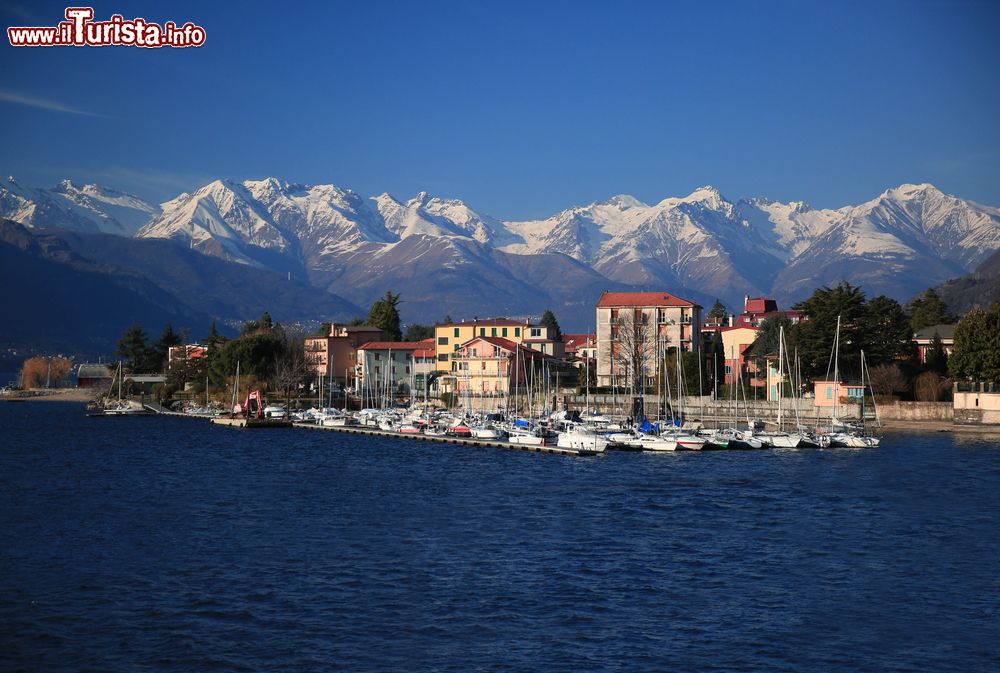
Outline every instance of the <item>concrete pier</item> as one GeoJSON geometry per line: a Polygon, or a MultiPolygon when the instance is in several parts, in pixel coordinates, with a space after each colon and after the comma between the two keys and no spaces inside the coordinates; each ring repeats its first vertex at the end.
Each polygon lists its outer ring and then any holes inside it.
{"type": "MultiPolygon", "coordinates": [[[[239,418],[216,417],[210,419],[213,424],[232,428],[289,427],[301,429],[387,437],[404,440],[445,443],[481,447],[488,447],[578,457],[593,456],[594,452],[551,446],[518,445],[499,440],[491,440],[470,438],[429,436],[421,434],[404,434],[366,426],[320,426],[310,423],[268,419],[253,420],[247,426],[247,419],[239,418]]],[[[190,418],[199,418],[196,416],[186,416],[190,418]]]]}

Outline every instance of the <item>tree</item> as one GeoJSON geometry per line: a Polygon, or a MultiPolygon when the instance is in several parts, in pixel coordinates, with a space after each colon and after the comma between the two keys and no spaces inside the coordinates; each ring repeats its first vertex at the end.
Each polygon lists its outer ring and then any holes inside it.
{"type": "Polygon", "coordinates": [[[163,371],[167,363],[170,348],[181,345],[182,341],[179,335],[174,332],[171,325],[167,323],[159,339],[152,347],[145,369],[152,371],[163,371]]]}
{"type": "Polygon", "coordinates": [[[986,382],[1000,382],[1000,303],[994,303],[990,310],[972,309],[957,325],[955,331],[955,344],[951,355],[948,359],[949,372],[957,378],[986,382]]]}
{"type": "Polygon", "coordinates": [[[930,348],[927,353],[925,364],[928,370],[941,374],[946,374],[948,370],[948,358],[946,353],[939,333],[935,330],[930,348]]]}
{"type": "Polygon", "coordinates": [[[871,366],[890,363],[900,359],[911,357],[915,354],[912,329],[906,313],[898,302],[883,295],[866,302],[860,335],[860,346],[865,352],[866,362],[871,366]]]}
{"type": "Polygon", "coordinates": [[[712,340],[706,371],[713,380],[713,391],[717,397],[721,386],[725,380],[726,356],[721,332],[716,332],[712,340]]]}
{"type": "Polygon", "coordinates": [[[307,376],[308,372],[304,356],[304,349],[302,339],[293,339],[285,344],[276,356],[274,367],[273,381],[277,390],[285,392],[286,401],[290,401],[291,393],[303,380],[307,376]]]}
{"type": "Polygon", "coordinates": [[[919,297],[913,300],[911,304],[911,316],[910,323],[912,331],[915,332],[927,327],[943,324],[950,324],[954,323],[954,317],[948,311],[948,307],[939,296],[934,289],[929,289],[919,297]]]}
{"type": "Polygon", "coordinates": [[[727,314],[726,308],[717,297],[707,316],[710,319],[714,319],[714,322],[721,323],[727,314]]]}
{"type": "Polygon", "coordinates": [[[314,336],[329,336],[331,332],[332,328],[332,323],[329,321],[324,321],[314,333],[314,336]]]}
{"type": "Polygon", "coordinates": [[[779,338],[782,327],[787,335],[793,326],[791,320],[782,314],[763,321],[760,325],[756,338],[746,353],[757,361],[759,365],[763,367],[763,359],[769,355],[777,355],[779,351],[779,338]]]}
{"type": "Polygon", "coordinates": [[[407,326],[405,338],[406,341],[419,341],[434,337],[435,331],[434,327],[432,326],[417,324],[411,324],[407,326]]]}
{"type": "Polygon", "coordinates": [[[205,338],[204,343],[211,349],[218,346],[227,340],[227,338],[219,334],[215,321],[213,319],[209,333],[205,338]]]}
{"type": "Polygon", "coordinates": [[[136,371],[145,364],[149,355],[148,338],[143,328],[136,322],[124,332],[117,345],[116,354],[122,358],[131,371],[136,371]]]}
{"type": "Polygon", "coordinates": [[[901,393],[906,392],[909,388],[909,384],[906,377],[897,363],[883,364],[872,367],[869,371],[871,387],[874,393],[885,396],[890,396],[895,393],[901,393]]]}
{"type": "Polygon", "coordinates": [[[540,320],[539,325],[550,329],[550,338],[556,341],[562,341],[562,335],[560,327],[553,312],[551,310],[547,309],[543,314],[540,320]]]}
{"type": "Polygon", "coordinates": [[[942,399],[947,390],[951,387],[951,381],[935,372],[929,371],[921,374],[917,377],[915,384],[915,396],[918,401],[927,402],[936,402],[942,399]]]}
{"type": "Polygon", "coordinates": [[[286,334],[279,326],[269,330],[260,330],[244,335],[237,339],[225,343],[212,358],[210,364],[210,379],[218,384],[235,374],[237,362],[243,375],[250,375],[262,380],[270,379],[273,375],[277,361],[286,348],[286,334]]]}
{"type": "Polygon", "coordinates": [[[453,324],[454,322],[450,314],[447,314],[444,319],[442,323],[442,324],[447,325],[453,324]]]}
{"type": "Polygon", "coordinates": [[[624,310],[612,328],[611,358],[613,369],[621,373],[626,387],[634,395],[645,389],[646,377],[651,375],[651,365],[656,361],[656,345],[652,338],[652,332],[648,315],[639,310],[624,310]]]}
{"type": "Polygon", "coordinates": [[[840,318],[840,353],[841,363],[849,363],[846,369],[859,369],[865,314],[865,295],[861,289],[843,281],[834,288],[824,287],[815,290],[809,298],[794,305],[795,309],[804,313],[809,319],[796,324],[790,335],[789,346],[798,349],[803,375],[811,378],[825,375],[828,369],[833,348],[838,317],[840,318]]]}
{"type": "Polygon", "coordinates": [[[72,370],[73,364],[71,360],[60,356],[52,357],[43,357],[39,356],[26,359],[22,366],[20,379],[23,389],[46,387],[67,377],[72,370]]]}
{"type": "Polygon", "coordinates": [[[266,310],[257,320],[252,320],[245,322],[241,331],[241,336],[250,334],[261,331],[267,331],[273,329],[275,326],[271,317],[266,310]]]}
{"type": "Polygon", "coordinates": [[[386,295],[372,304],[367,319],[367,324],[375,326],[387,332],[390,341],[400,341],[402,337],[398,307],[401,295],[392,293],[391,290],[387,290],[386,295]]]}

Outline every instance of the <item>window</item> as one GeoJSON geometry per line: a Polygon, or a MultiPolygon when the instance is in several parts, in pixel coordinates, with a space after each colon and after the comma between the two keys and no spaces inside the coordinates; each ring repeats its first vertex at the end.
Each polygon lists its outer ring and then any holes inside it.
{"type": "Polygon", "coordinates": [[[493,349],[493,357],[501,357],[501,348],[498,346],[494,346],[493,349]]]}
{"type": "Polygon", "coordinates": [[[454,351],[458,351],[460,348],[460,344],[456,344],[458,343],[454,344],[454,351]]]}
{"type": "Polygon", "coordinates": [[[732,366],[727,364],[725,367],[725,372],[727,375],[732,373],[732,366]]]}
{"type": "Polygon", "coordinates": [[[492,329],[491,327],[491,336],[496,337],[497,335],[497,330],[494,326],[492,329]]]}
{"type": "Polygon", "coordinates": [[[374,367],[376,376],[380,374],[380,367],[378,366],[374,367]]]}
{"type": "Polygon", "coordinates": [[[534,338],[535,337],[540,337],[541,335],[541,328],[537,327],[533,327],[531,328],[530,329],[530,336],[534,338]]]}
{"type": "Polygon", "coordinates": [[[380,359],[380,353],[375,353],[374,355],[374,359],[375,361],[379,361],[380,359]]]}
{"type": "Polygon", "coordinates": [[[514,330],[514,336],[516,337],[520,337],[521,335],[521,330],[519,327],[515,327],[514,330]]]}
{"type": "Polygon", "coordinates": [[[448,354],[441,354],[437,356],[437,360],[440,362],[444,362],[448,361],[448,354]]]}
{"type": "Polygon", "coordinates": [[[449,340],[448,337],[439,337],[438,340],[438,345],[448,345],[449,340]]]}
{"type": "Polygon", "coordinates": [[[480,336],[485,336],[486,334],[486,329],[484,328],[480,328],[480,336]]]}
{"type": "Polygon", "coordinates": [[[481,364],[481,368],[482,370],[486,370],[486,361],[482,361],[481,364]]]}
{"type": "Polygon", "coordinates": [[[833,395],[833,389],[831,386],[827,386],[826,391],[826,398],[828,399],[832,399],[833,395]]]}
{"type": "Polygon", "coordinates": [[[508,333],[508,329],[505,327],[503,328],[502,329],[502,337],[507,337],[508,333]]]}
{"type": "Polygon", "coordinates": [[[460,335],[460,328],[456,328],[458,327],[454,328],[454,332],[453,336],[457,339],[460,335]]]}
{"type": "Polygon", "coordinates": [[[471,348],[469,349],[468,350],[468,356],[471,357],[477,357],[477,349],[475,348],[471,348]]]}
{"type": "Polygon", "coordinates": [[[406,374],[410,374],[410,366],[408,365],[406,366],[405,367],[405,372],[406,374]]]}

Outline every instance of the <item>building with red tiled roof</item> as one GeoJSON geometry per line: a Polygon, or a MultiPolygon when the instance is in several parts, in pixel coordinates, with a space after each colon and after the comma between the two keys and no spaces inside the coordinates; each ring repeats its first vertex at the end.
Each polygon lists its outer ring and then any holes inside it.
{"type": "Polygon", "coordinates": [[[516,388],[526,389],[529,375],[533,370],[536,382],[543,372],[542,362],[546,360],[547,355],[525,345],[501,337],[477,336],[463,343],[450,356],[451,371],[443,377],[442,387],[457,393],[459,403],[474,411],[489,410],[501,407],[508,408],[509,397],[516,388]]]}
{"type": "Polygon", "coordinates": [[[657,364],[664,352],[673,349],[700,352],[701,305],[666,292],[604,292],[597,303],[597,378],[599,387],[617,385],[631,390],[653,385],[657,364]]]}
{"type": "Polygon", "coordinates": [[[434,371],[434,360],[432,356],[428,362],[417,363],[417,354],[433,348],[433,339],[421,341],[369,341],[357,347],[355,373],[358,389],[378,400],[388,396],[410,393],[411,389],[422,393],[425,377],[434,371]],[[419,380],[417,374],[422,374],[419,380]]]}
{"type": "Polygon", "coordinates": [[[315,376],[321,376],[325,379],[330,378],[344,385],[350,385],[357,359],[356,349],[363,343],[385,339],[387,335],[384,330],[373,326],[344,326],[332,324],[328,334],[309,336],[304,339],[304,352],[307,369],[315,376]]]}

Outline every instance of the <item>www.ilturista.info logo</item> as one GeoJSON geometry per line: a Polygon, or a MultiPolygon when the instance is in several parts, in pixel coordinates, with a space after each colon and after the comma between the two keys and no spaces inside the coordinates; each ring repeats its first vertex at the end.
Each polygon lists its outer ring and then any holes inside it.
{"type": "Polygon", "coordinates": [[[203,46],[207,34],[204,28],[189,22],[179,26],[174,21],[168,21],[161,25],[149,22],[142,18],[127,20],[118,14],[112,15],[108,21],[93,21],[94,11],[92,7],[70,7],[65,10],[66,21],[60,21],[56,27],[9,27],[7,31],[10,44],[15,47],[90,46],[132,46],[148,48],[171,47],[179,48],[203,46]]]}

